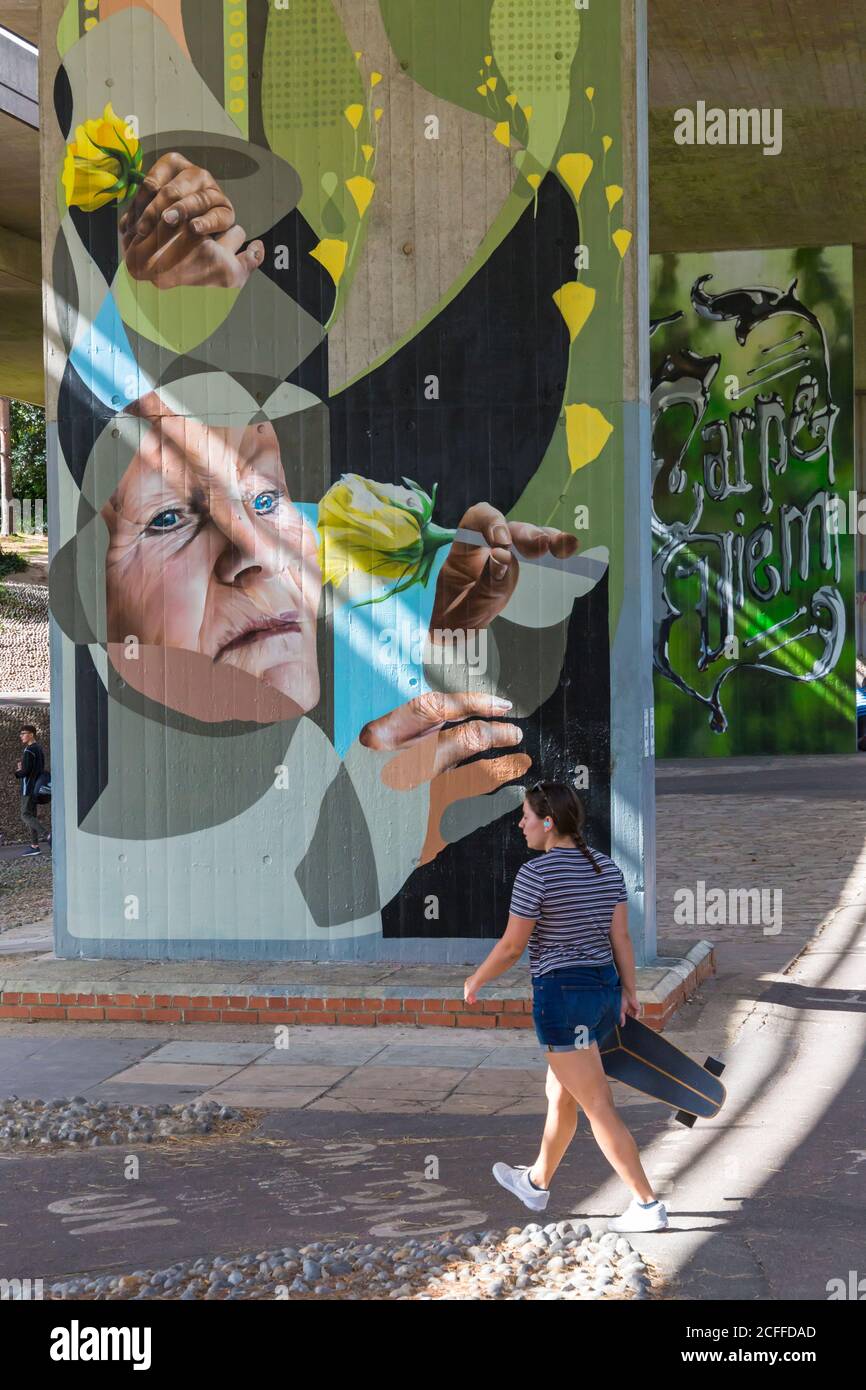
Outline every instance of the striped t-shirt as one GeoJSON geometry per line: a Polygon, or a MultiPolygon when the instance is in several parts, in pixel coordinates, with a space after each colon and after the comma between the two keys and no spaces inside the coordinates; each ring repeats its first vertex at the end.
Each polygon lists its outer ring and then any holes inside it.
{"type": "Polygon", "coordinates": [[[610,939],[612,914],[617,903],[628,900],[623,874],[610,858],[594,849],[590,851],[603,872],[597,874],[583,852],[576,848],[555,847],[523,865],[515,876],[510,909],[511,913],[537,922],[528,942],[531,975],[536,976],[573,965],[600,965],[613,961],[610,939]]]}

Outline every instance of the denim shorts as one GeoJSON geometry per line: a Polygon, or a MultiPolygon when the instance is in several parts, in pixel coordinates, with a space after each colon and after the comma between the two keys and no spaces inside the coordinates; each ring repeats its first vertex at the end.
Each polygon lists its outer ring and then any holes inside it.
{"type": "Polygon", "coordinates": [[[569,1051],[586,1047],[593,1042],[599,1043],[619,1023],[621,1004],[621,984],[616,967],[612,962],[598,966],[582,965],[557,969],[533,979],[533,1021],[538,1040],[549,1052],[569,1051]]]}

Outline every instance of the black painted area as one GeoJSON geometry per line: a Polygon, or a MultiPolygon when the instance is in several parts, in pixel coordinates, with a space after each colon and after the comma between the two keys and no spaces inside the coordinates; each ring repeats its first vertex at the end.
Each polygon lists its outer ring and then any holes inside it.
{"type": "MultiPolygon", "coordinates": [[[[581,764],[589,769],[589,786],[581,792],[588,815],[588,842],[603,853],[610,853],[610,672],[607,616],[608,576],[574,608],[569,626],[567,648],[558,685],[548,700],[527,719],[510,719],[525,732],[518,750],[532,757],[532,767],[520,781],[530,783],[540,779],[574,781],[574,769],[581,764]]],[[[525,840],[518,827],[518,811],[447,845],[434,860],[416,870],[400,892],[382,911],[383,937],[488,937],[501,935],[507,918],[514,875],[528,856],[525,840]],[[424,902],[431,894],[439,897],[439,919],[427,920],[424,902]]]]}
{"type": "MultiPolygon", "coordinates": [[[[72,365],[71,361],[67,360],[59,392],[58,407],[58,439],[64,460],[75,483],[82,487],[89,455],[107,423],[114,418],[110,407],[105,404],[88,388],[72,365]]],[[[116,410],[121,411],[125,402],[118,402],[116,410]]]]}
{"type": "Polygon", "coordinates": [[[76,717],[75,723],[77,774],[77,803],[79,824],[84,820],[107,785],[108,765],[108,695],[97,672],[88,647],[77,645],[75,649],[75,695],[76,717]]]}
{"type": "Polygon", "coordinates": [[[441,524],[455,526],[471,504],[486,500],[507,512],[538,469],[561,410],[568,356],[568,334],[551,295],[566,281],[574,278],[573,247],[579,238],[572,199],[556,180],[548,179],[541,185],[537,220],[530,204],[514,228],[453,301],[391,358],[331,399],[333,477],[349,471],[390,484],[407,475],[428,491],[438,482],[440,493],[435,520],[441,524]],[[425,380],[430,374],[439,377],[439,400],[425,400],[425,380]]]}

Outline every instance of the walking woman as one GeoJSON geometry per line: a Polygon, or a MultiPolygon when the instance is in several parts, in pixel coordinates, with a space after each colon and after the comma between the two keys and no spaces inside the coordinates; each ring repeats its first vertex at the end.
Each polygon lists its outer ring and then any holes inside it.
{"type": "Polygon", "coordinates": [[[552,1177],[576,1131],[579,1107],[585,1111],[599,1148],[633,1195],[623,1215],[607,1224],[610,1231],[660,1231],[669,1225],[665,1206],[657,1200],[642,1166],[635,1141],[617,1114],[597,1044],[619,1023],[639,1015],[633,950],[628,932],[625,882],[614,861],[587,846],[583,833],[585,814],[580,800],[570,785],[540,781],[526,793],[520,825],[529,848],[543,853],[519,868],[514,884],[506,933],[463,987],[466,1001],[474,1004],[479,989],[515,964],[528,944],[533,990],[533,1020],[539,1042],[547,1051],[549,1064],[546,1088],[548,1111],[538,1159],[528,1168],[494,1164],[493,1177],[532,1210],[546,1209],[552,1177]]]}

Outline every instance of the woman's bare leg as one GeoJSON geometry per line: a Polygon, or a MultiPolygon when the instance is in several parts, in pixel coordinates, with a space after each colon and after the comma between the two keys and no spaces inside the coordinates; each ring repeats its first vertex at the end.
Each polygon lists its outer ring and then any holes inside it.
{"type": "Polygon", "coordinates": [[[587,1114],[594,1137],[605,1157],[639,1201],[650,1202],[656,1197],[642,1166],[635,1140],[617,1114],[608,1082],[602,1066],[597,1044],[593,1043],[587,1047],[565,1052],[548,1053],[549,1062],[557,1078],[587,1114]]]}
{"type": "Polygon", "coordinates": [[[530,1180],[538,1187],[548,1188],[557,1169],[577,1129],[579,1107],[576,1100],[557,1078],[552,1069],[548,1067],[545,1088],[548,1104],[546,1120],[538,1156],[529,1173],[530,1180]]]}

